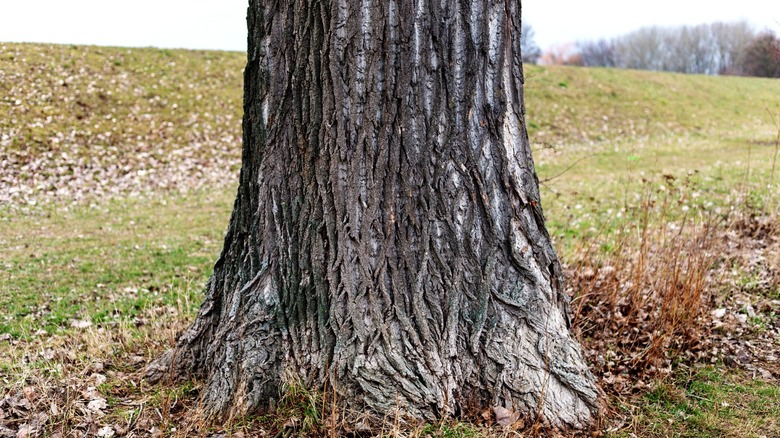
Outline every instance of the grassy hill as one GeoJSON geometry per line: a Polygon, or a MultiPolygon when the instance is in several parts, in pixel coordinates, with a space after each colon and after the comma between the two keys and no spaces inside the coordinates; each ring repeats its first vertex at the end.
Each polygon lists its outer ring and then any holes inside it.
{"type": "Polygon", "coordinates": [[[91,151],[79,149],[88,144],[94,148],[123,148],[127,152],[142,152],[151,140],[168,153],[171,146],[201,141],[209,137],[237,134],[235,120],[241,116],[242,72],[245,55],[234,52],[219,52],[47,45],[0,43],[0,67],[3,116],[0,120],[0,129],[11,138],[4,148],[21,152],[38,153],[53,151],[72,152],[76,155],[93,155],[91,151]]]}
{"type": "Polygon", "coordinates": [[[172,190],[184,191],[231,181],[238,165],[241,132],[243,55],[239,53],[195,51],[16,44],[0,44],[0,149],[4,165],[0,170],[0,202],[13,204],[54,200],[65,203],[75,199],[137,194],[149,191],[172,190]]]}
{"type": "Polygon", "coordinates": [[[646,137],[712,137],[724,134],[734,141],[749,139],[775,140],[776,128],[767,118],[766,111],[780,112],[780,81],[769,79],[722,76],[689,75],[661,72],[597,68],[526,66],[526,102],[530,137],[536,142],[555,145],[630,140],[646,137]]]}
{"type": "MultiPolygon", "coordinates": [[[[240,158],[243,53],[0,43],[0,434],[37,423],[47,433],[78,431],[93,435],[102,427],[146,433],[153,429],[184,437],[200,424],[188,414],[197,404],[197,382],[148,388],[136,372],[169,345],[196,310],[229,217],[240,158]],[[90,401],[105,401],[103,417],[87,408],[90,401]]],[[[774,164],[780,145],[780,80],[697,76],[622,70],[527,66],[525,92],[528,125],[549,227],[568,270],[576,327],[611,405],[604,427],[615,436],[778,436],[780,366],[771,360],[780,347],[780,227],[777,223],[780,171],[774,164]]],[[[477,436],[491,429],[461,424],[425,425],[411,435],[477,436]]],[[[252,435],[255,427],[276,431],[291,417],[303,418],[307,413],[291,410],[286,418],[253,418],[230,429],[252,435]]],[[[303,419],[302,423],[325,425],[323,418],[303,419]]]]}
{"type": "MultiPolygon", "coordinates": [[[[0,201],[55,200],[63,202],[96,194],[115,196],[154,190],[188,190],[229,181],[239,165],[242,104],[242,71],[245,57],[242,53],[23,44],[0,44],[0,153],[6,163],[0,171],[0,201]]],[[[780,111],[780,81],[769,79],[699,76],[624,70],[526,66],[527,122],[542,179],[553,176],[586,154],[598,157],[582,167],[587,175],[613,170],[617,161],[631,160],[635,169],[667,168],[704,169],[716,163],[745,162],[749,147],[760,164],[772,152],[780,111]]],[[[574,171],[570,180],[583,176],[574,171]]]]}

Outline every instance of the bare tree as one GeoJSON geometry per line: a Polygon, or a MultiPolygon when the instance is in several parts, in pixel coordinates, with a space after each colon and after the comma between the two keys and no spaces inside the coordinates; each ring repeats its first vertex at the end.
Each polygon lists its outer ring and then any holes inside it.
{"type": "Polygon", "coordinates": [[[579,42],[577,48],[583,60],[583,65],[628,68],[698,74],[718,74],[736,71],[740,54],[756,34],[746,22],[717,23],[692,26],[662,27],[646,27],[609,41],[579,42]]]}
{"type": "Polygon", "coordinates": [[[348,409],[431,420],[481,407],[544,420],[558,427],[583,427],[593,419],[599,404],[598,390],[569,329],[569,300],[562,286],[562,271],[546,230],[523,115],[520,2],[491,0],[447,1],[375,0],[293,1],[251,0],[249,8],[249,47],[245,78],[243,161],[238,192],[223,249],[207,287],[205,300],[192,326],[179,337],[175,347],[146,369],[151,380],[168,376],[205,378],[201,402],[207,414],[218,417],[270,408],[279,397],[282,382],[291,376],[313,389],[324,388],[348,409]]]}
{"type": "Polygon", "coordinates": [[[730,23],[716,22],[711,25],[712,36],[713,40],[713,47],[716,52],[716,64],[718,69],[717,73],[722,74],[737,71],[741,55],[749,43],[757,34],[750,24],[744,21],[730,23]]]}
{"type": "Polygon", "coordinates": [[[616,40],[615,44],[617,65],[624,68],[650,70],[663,70],[664,64],[664,57],[661,55],[665,52],[667,43],[664,38],[664,33],[660,27],[647,27],[642,28],[616,40]]]}
{"type": "Polygon", "coordinates": [[[780,40],[771,32],[764,32],[749,42],[740,59],[740,65],[739,70],[741,74],[752,76],[775,78],[780,77],[780,40]]]}
{"type": "Polygon", "coordinates": [[[536,64],[542,53],[541,50],[534,40],[535,34],[534,30],[530,25],[523,23],[521,27],[521,50],[523,63],[536,64]]]}
{"type": "Polygon", "coordinates": [[[616,56],[614,44],[610,41],[603,39],[596,41],[579,42],[577,45],[577,49],[581,56],[583,66],[592,67],[614,67],[617,65],[616,60],[616,56]]]}

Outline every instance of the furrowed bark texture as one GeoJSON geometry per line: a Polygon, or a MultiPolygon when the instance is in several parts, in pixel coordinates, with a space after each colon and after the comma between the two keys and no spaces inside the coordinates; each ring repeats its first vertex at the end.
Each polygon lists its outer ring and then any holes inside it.
{"type": "Polygon", "coordinates": [[[195,323],[180,337],[176,346],[148,370],[151,377],[163,371],[205,378],[204,406],[214,416],[265,408],[279,395],[281,382],[292,375],[315,389],[335,391],[340,405],[431,420],[464,412],[469,406],[502,407],[564,427],[587,425],[598,409],[598,389],[568,328],[569,301],[563,290],[561,269],[545,229],[538,188],[524,124],[519,1],[475,0],[249,1],[249,58],[246,70],[243,162],[238,193],[223,249],[195,323]]]}

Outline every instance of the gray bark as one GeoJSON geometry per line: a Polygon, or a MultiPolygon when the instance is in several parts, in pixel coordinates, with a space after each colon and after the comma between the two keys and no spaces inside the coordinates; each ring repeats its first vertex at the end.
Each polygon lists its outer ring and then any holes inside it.
{"type": "Polygon", "coordinates": [[[430,420],[464,413],[468,407],[500,407],[562,427],[583,427],[593,419],[599,404],[599,391],[569,330],[569,298],[563,293],[561,269],[545,229],[538,188],[523,119],[520,4],[514,1],[395,0],[249,1],[249,51],[246,71],[243,161],[238,192],[223,248],[195,323],[180,337],[175,347],[149,368],[149,378],[193,376],[205,379],[202,404],[213,417],[272,407],[284,379],[293,376],[316,390],[327,386],[349,408],[430,420]]]}

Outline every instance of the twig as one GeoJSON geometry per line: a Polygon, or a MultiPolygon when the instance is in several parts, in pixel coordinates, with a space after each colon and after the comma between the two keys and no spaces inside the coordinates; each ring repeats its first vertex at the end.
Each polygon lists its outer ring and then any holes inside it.
{"type": "Polygon", "coordinates": [[[774,176],[776,168],[776,164],[778,155],[778,151],[780,151],[780,120],[776,119],[772,113],[766,106],[765,109],[773,123],[774,123],[777,129],[777,133],[775,141],[775,149],[773,157],[769,183],[770,189],[774,182],[774,176]]]}
{"type": "Polygon", "coordinates": [[[539,181],[542,185],[553,180],[561,176],[570,170],[581,162],[587,159],[592,158],[596,155],[594,154],[590,154],[577,160],[561,172],[551,177],[543,179],[539,181]]]}

